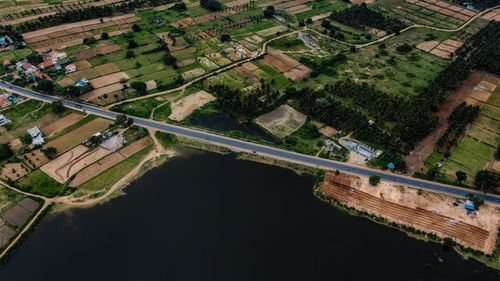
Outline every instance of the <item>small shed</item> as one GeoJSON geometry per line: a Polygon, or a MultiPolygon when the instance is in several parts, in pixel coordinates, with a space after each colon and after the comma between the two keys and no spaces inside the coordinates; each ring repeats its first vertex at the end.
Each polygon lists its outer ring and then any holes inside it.
{"type": "Polygon", "coordinates": [[[469,212],[474,212],[476,211],[474,203],[470,200],[466,200],[465,205],[464,204],[465,209],[469,212]]]}

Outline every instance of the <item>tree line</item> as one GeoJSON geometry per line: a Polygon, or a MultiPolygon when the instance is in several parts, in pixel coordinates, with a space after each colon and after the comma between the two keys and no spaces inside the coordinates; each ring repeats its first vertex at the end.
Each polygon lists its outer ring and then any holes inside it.
{"type": "Polygon", "coordinates": [[[360,28],[370,27],[375,28],[386,31],[390,33],[397,33],[401,30],[407,27],[407,25],[401,21],[397,19],[384,16],[381,12],[370,9],[364,2],[363,4],[359,5],[354,5],[342,11],[334,12],[333,11],[329,18],[353,27],[362,29],[360,28]]]}
{"type": "Polygon", "coordinates": [[[25,22],[20,24],[15,28],[22,33],[67,23],[75,22],[111,16],[115,13],[126,13],[137,8],[152,7],[175,2],[175,0],[134,0],[114,5],[93,6],[75,10],[71,10],[46,16],[40,17],[34,20],[25,22]]]}
{"type": "Polygon", "coordinates": [[[453,148],[457,145],[459,138],[464,134],[467,127],[470,124],[476,119],[479,113],[479,106],[469,106],[464,102],[454,110],[448,119],[449,126],[443,135],[442,135],[437,144],[440,151],[446,153],[444,154],[449,154],[453,148]]]}

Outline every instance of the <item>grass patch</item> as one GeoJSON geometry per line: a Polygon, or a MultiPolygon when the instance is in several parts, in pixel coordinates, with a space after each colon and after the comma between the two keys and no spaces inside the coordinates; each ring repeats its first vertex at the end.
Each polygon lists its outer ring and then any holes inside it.
{"type": "Polygon", "coordinates": [[[146,118],[150,117],[152,110],[156,107],[160,105],[162,101],[156,98],[147,99],[126,103],[114,106],[112,109],[114,111],[130,115],[146,118]]]}
{"type": "Polygon", "coordinates": [[[159,141],[163,147],[167,149],[174,145],[178,143],[178,140],[176,136],[175,135],[163,132],[157,131],[155,134],[155,136],[159,141]]]}
{"type": "Polygon", "coordinates": [[[64,185],[56,181],[46,174],[39,170],[35,170],[24,177],[18,180],[16,184],[17,187],[24,191],[48,197],[53,197],[57,195],[64,189],[64,185]]]}
{"type": "Polygon", "coordinates": [[[155,111],[153,117],[154,120],[161,121],[167,120],[168,117],[171,113],[172,112],[170,104],[165,104],[155,109],[155,111]]]}

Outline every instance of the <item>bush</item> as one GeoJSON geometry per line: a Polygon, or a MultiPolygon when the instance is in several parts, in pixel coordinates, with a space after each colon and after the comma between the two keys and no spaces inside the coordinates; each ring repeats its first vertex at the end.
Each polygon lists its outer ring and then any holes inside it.
{"type": "Polygon", "coordinates": [[[229,34],[222,34],[220,37],[220,41],[224,43],[230,42],[231,40],[231,38],[229,34]]]}
{"type": "Polygon", "coordinates": [[[131,58],[135,57],[135,53],[131,50],[127,50],[126,54],[126,58],[131,58]]]}
{"type": "Polygon", "coordinates": [[[13,156],[13,152],[10,147],[10,145],[6,143],[2,143],[1,145],[0,143],[0,161],[2,161],[8,159],[13,156]]]}
{"type": "Polygon", "coordinates": [[[109,39],[109,34],[107,32],[103,32],[100,37],[102,40],[106,40],[109,39]]]}
{"type": "Polygon", "coordinates": [[[272,18],[273,17],[275,13],[275,9],[273,5],[266,7],[266,8],[263,13],[264,17],[268,19],[272,18]]]}
{"type": "Polygon", "coordinates": [[[90,45],[95,43],[98,41],[93,37],[87,37],[89,38],[85,38],[83,41],[83,44],[88,45],[90,45]]]}
{"type": "Polygon", "coordinates": [[[379,185],[377,184],[380,182],[381,178],[379,176],[373,175],[374,176],[370,176],[369,179],[369,183],[373,186],[379,185]]]}
{"type": "Polygon", "coordinates": [[[135,32],[141,31],[143,29],[137,24],[133,24],[132,27],[132,31],[135,32]]]}
{"type": "Polygon", "coordinates": [[[137,42],[133,39],[130,39],[128,42],[128,48],[130,49],[137,48],[139,46],[137,42]]]}
{"type": "Polygon", "coordinates": [[[397,46],[396,50],[401,53],[407,53],[411,51],[412,49],[412,48],[409,44],[405,43],[402,45],[397,46]]]}
{"type": "Polygon", "coordinates": [[[147,91],[147,87],[146,83],[138,81],[137,81],[130,83],[131,88],[135,89],[139,94],[143,94],[147,91]]]}

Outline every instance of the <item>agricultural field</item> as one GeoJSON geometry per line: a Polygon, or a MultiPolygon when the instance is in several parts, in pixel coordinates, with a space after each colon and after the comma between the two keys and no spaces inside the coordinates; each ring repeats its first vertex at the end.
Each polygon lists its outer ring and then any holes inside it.
{"type": "Polygon", "coordinates": [[[491,168],[494,163],[494,154],[500,142],[500,102],[498,98],[500,95],[500,83],[498,83],[498,78],[492,78],[488,78],[491,82],[484,80],[480,82],[466,102],[481,107],[479,115],[473,123],[467,129],[464,136],[453,151],[450,157],[445,161],[441,170],[444,174],[450,178],[454,178],[455,172],[460,171],[467,173],[470,182],[479,170],[491,168]],[[478,100],[474,98],[474,94],[478,91],[485,93],[479,97],[487,96],[486,100],[478,100]]]}

